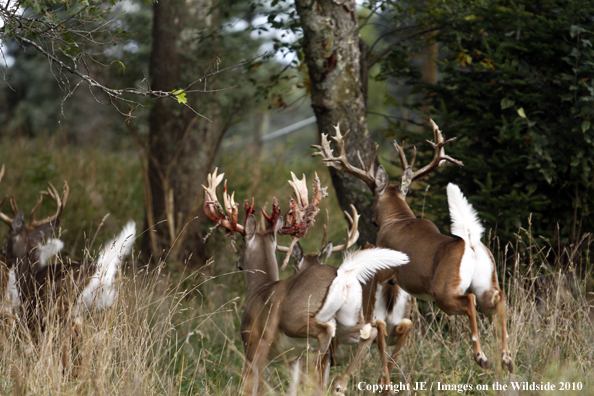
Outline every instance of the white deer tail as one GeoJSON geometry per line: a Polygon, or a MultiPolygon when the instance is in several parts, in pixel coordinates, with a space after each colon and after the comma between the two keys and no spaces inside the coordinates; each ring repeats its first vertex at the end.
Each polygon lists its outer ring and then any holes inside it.
{"type": "Polygon", "coordinates": [[[362,298],[362,289],[361,284],[370,280],[380,270],[392,268],[408,263],[409,259],[407,255],[401,252],[389,249],[375,248],[348,253],[328,291],[325,302],[316,316],[316,320],[322,323],[328,322],[335,315],[338,322],[346,326],[354,326],[358,321],[361,314],[362,298]]]}
{"type": "Polygon", "coordinates": [[[464,196],[457,185],[449,183],[447,187],[447,193],[450,216],[452,221],[451,228],[451,233],[463,239],[472,246],[476,246],[480,245],[480,240],[483,234],[484,230],[476,211],[464,196]]]}
{"type": "Polygon", "coordinates": [[[112,305],[114,301],[116,292],[115,287],[115,279],[121,263],[126,256],[130,254],[136,237],[136,226],[134,222],[130,221],[116,238],[105,245],[98,258],[95,273],[79,297],[78,304],[83,303],[86,308],[91,308],[93,305],[96,310],[100,311],[112,305]]]}

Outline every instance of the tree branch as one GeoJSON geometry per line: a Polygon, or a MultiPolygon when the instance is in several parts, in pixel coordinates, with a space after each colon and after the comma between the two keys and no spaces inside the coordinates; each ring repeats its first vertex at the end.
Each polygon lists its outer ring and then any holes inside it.
{"type": "Polygon", "coordinates": [[[385,49],[371,60],[369,62],[368,67],[370,68],[376,63],[384,56],[392,50],[392,48],[399,45],[405,41],[420,35],[435,31],[440,29],[442,27],[437,27],[427,28],[416,32],[409,35],[391,44],[385,49]]]}

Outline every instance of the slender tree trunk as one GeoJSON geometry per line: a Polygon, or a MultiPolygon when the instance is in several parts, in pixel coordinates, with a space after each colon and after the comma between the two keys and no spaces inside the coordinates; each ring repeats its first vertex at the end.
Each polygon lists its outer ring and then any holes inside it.
{"type": "MultiPolygon", "coordinates": [[[[345,146],[351,164],[359,164],[356,151],[360,151],[362,159],[367,163],[373,151],[373,144],[370,139],[366,115],[366,104],[367,68],[361,53],[365,46],[360,44],[355,1],[307,0],[296,0],[296,7],[303,25],[305,59],[309,72],[311,84],[312,104],[317,120],[319,133],[334,135],[334,126],[339,124],[342,132],[350,131],[345,146]]],[[[360,233],[359,243],[374,242],[377,229],[371,222],[371,214],[372,195],[366,184],[352,176],[329,168],[341,208],[347,210],[349,204],[354,204],[362,215],[359,227],[360,233]]]]}
{"type": "MultiPolygon", "coordinates": [[[[204,264],[206,255],[202,238],[204,217],[202,211],[203,191],[201,187],[205,182],[225,131],[218,104],[209,93],[187,96],[193,107],[210,118],[213,123],[199,117],[177,102],[160,100],[155,101],[149,115],[148,170],[147,214],[146,225],[154,230],[146,233],[143,242],[143,252],[153,256],[153,262],[166,258],[169,263],[178,264],[182,263],[196,267],[204,264]]],[[[205,26],[214,21],[213,13],[209,13],[211,0],[201,0],[190,3],[184,0],[169,0],[154,2],[153,45],[150,61],[151,87],[156,90],[170,91],[183,87],[189,82],[187,75],[197,66],[193,63],[184,61],[184,51],[191,51],[191,45],[183,42],[184,32],[188,25],[188,17],[197,26],[205,26]],[[194,7],[192,13],[188,7],[194,7]]],[[[205,61],[203,68],[209,67],[205,61]]]]}

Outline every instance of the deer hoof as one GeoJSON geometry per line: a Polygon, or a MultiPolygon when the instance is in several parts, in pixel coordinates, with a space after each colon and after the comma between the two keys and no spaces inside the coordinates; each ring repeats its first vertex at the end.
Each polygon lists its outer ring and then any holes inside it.
{"type": "Polygon", "coordinates": [[[507,368],[507,370],[511,373],[513,373],[514,369],[513,360],[512,362],[511,354],[508,350],[504,350],[502,353],[502,367],[503,369],[507,368]]]}
{"type": "Polygon", "coordinates": [[[345,387],[341,384],[338,384],[334,386],[333,392],[333,396],[345,396],[344,389],[345,391],[345,387]]]}
{"type": "Polygon", "coordinates": [[[489,369],[489,363],[487,358],[483,351],[476,353],[475,360],[479,366],[484,369],[489,369]]]}

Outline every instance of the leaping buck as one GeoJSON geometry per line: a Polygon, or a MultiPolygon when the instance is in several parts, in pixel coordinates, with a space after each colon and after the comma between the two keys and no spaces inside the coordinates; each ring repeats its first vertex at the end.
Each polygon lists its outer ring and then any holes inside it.
{"type": "MultiPolygon", "coordinates": [[[[65,182],[61,197],[52,184],[48,183],[49,187],[47,191],[41,191],[39,200],[30,213],[30,222],[25,224],[24,214],[19,209],[13,196],[10,200],[14,219],[0,211],[0,219],[10,227],[5,249],[7,260],[12,263],[9,292],[12,307],[16,308],[22,305],[24,320],[35,336],[38,330],[43,330],[45,326],[44,320],[48,310],[57,304],[57,312],[61,319],[72,326],[88,310],[100,311],[113,305],[116,293],[115,280],[121,262],[131,251],[136,232],[134,222],[129,222],[117,238],[106,244],[97,261],[58,261],[52,265],[48,263],[49,258],[57,254],[64,244],[58,239],[49,238],[55,231],[68,198],[69,188],[65,182]],[[36,213],[45,195],[56,203],[57,209],[55,214],[42,220],[35,220],[36,213]]],[[[63,352],[62,361],[65,369],[69,358],[69,353],[63,352]]]]}
{"type": "Polygon", "coordinates": [[[225,190],[224,195],[225,212],[217,199],[216,189],[223,179],[224,174],[218,175],[216,170],[208,178],[208,185],[205,189],[204,211],[207,216],[218,225],[222,225],[229,233],[240,233],[244,238],[237,266],[245,273],[247,300],[241,324],[241,335],[244,347],[245,357],[242,379],[244,392],[248,394],[257,394],[259,382],[263,382],[262,370],[267,359],[279,357],[291,362],[292,381],[289,390],[291,394],[296,394],[302,365],[301,357],[310,344],[317,345],[316,367],[320,386],[326,386],[329,364],[328,348],[337,328],[350,330],[358,338],[362,332],[365,338],[375,337],[370,326],[365,327],[361,318],[362,291],[361,284],[370,279],[378,270],[398,266],[408,261],[404,254],[387,249],[376,249],[349,254],[340,268],[323,265],[313,266],[284,280],[279,280],[279,272],[275,254],[277,246],[277,233],[290,235],[294,238],[292,245],[306,233],[319,209],[316,204],[327,195],[316,176],[313,201],[309,203],[305,179],[298,181],[294,175],[292,184],[297,198],[293,201],[284,221],[275,199],[270,217],[262,210],[268,224],[258,227],[252,205],[245,204],[246,215],[245,226],[238,223],[238,206],[225,190]]]}
{"type": "Polygon", "coordinates": [[[416,171],[412,171],[416,153],[415,148],[410,165],[407,161],[402,147],[394,143],[402,164],[403,172],[399,185],[389,185],[387,173],[381,164],[375,173],[374,168],[377,144],[369,166],[365,166],[361,160],[361,168],[351,165],[348,161],[344,146],[344,140],[348,134],[342,135],[336,125],[336,136],[332,137],[338,148],[338,156],[334,155],[326,134],[322,134],[321,145],[311,146],[320,150],[312,156],[322,156],[325,165],[353,175],[364,181],[373,192],[373,210],[374,222],[380,227],[375,245],[404,252],[409,256],[410,262],[397,268],[381,271],[377,274],[378,294],[389,279],[395,278],[398,285],[408,293],[423,300],[433,301],[447,314],[468,316],[471,328],[474,360],[483,368],[489,368],[488,360],[480,347],[475,306],[488,315],[498,311],[502,330],[502,366],[513,373],[513,362],[508,348],[505,315],[505,294],[499,289],[495,262],[490,252],[481,241],[483,228],[475,211],[455,185],[448,184],[448,201],[454,237],[443,235],[431,221],[417,218],[407,204],[405,198],[411,183],[443,165],[446,161],[461,165],[462,163],[445,154],[444,146],[456,139],[444,140],[438,126],[431,120],[434,134],[434,142],[428,141],[436,151],[431,163],[416,171]]]}

